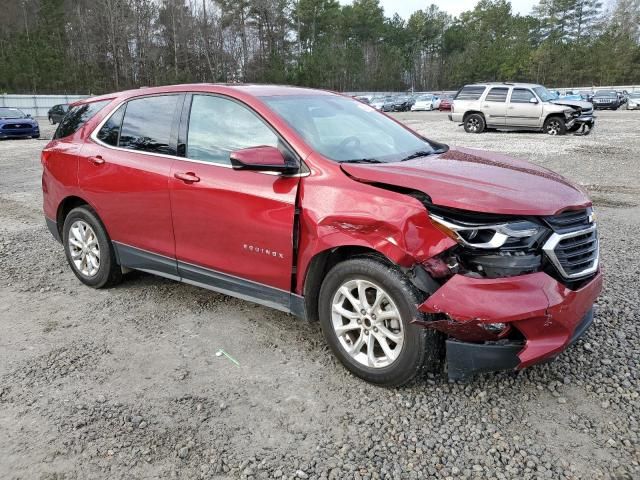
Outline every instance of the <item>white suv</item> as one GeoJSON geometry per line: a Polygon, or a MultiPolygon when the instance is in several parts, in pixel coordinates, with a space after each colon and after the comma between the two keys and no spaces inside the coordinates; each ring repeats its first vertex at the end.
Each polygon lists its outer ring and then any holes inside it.
{"type": "Polygon", "coordinates": [[[558,99],[556,94],[551,93],[543,86],[535,84],[513,83],[489,83],[467,85],[458,92],[454,99],[449,119],[462,125],[467,133],[482,133],[485,129],[526,130],[543,131],[551,135],[561,135],[568,131],[575,132],[582,128],[582,134],[588,134],[595,124],[592,104],[587,102],[558,99]]]}

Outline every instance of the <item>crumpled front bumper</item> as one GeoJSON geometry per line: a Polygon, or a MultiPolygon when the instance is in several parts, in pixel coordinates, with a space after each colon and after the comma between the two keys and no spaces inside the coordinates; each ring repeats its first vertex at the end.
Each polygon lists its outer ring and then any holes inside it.
{"type": "Polygon", "coordinates": [[[497,279],[480,279],[456,274],[417,308],[423,313],[444,314],[447,319],[425,323],[426,328],[435,328],[448,334],[447,351],[450,379],[463,379],[478,372],[509,369],[519,369],[551,359],[563,351],[587,329],[593,318],[592,306],[602,288],[602,276],[599,271],[594,278],[577,290],[570,289],[544,272],[497,279]],[[490,341],[482,341],[477,336],[483,324],[505,323],[518,330],[524,338],[523,342],[497,338],[490,341]]]}

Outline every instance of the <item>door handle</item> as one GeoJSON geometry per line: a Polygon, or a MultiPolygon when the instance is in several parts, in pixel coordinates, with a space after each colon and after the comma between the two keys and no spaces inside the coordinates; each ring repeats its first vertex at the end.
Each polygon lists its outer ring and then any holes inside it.
{"type": "Polygon", "coordinates": [[[201,180],[200,179],[195,173],[191,172],[179,173],[181,172],[177,172],[173,174],[175,178],[183,181],[184,182],[189,184],[198,182],[201,180]]]}
{"type": "Polygon", "coordinates": [[[93,163],[95,165],[101,165],[105,163],[105,161],[101,155],[97,155],[95,156],[89,157],[89,161],[93,163]]]}

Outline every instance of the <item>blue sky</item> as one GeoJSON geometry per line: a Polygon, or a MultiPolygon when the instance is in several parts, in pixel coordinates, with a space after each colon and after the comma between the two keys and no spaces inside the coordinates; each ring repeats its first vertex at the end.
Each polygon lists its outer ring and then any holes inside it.
{"type": "MultiPolygon", "coordinates": [[[[438,7],[454,16],[459,14],[464,11],[473,9],[478,0],[379,0],[384,9],[385,15],[390,17],[395,13],[400,14],[403,18],[407,19],[413,11],[420,9],[424,9],[431,4],[436,4],[438,7]]],[[[513,12],[525,15],[530,13],[532,7],[538,3],[538,0],[511,0],[512,8],[513,12]]],[[[352,0],[339,0],[341,4],[349,4],[352,0]]]]}

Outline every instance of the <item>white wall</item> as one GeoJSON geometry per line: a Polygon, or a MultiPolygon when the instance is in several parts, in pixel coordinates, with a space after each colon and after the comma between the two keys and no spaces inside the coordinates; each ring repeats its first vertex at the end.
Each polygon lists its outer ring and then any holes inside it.
{"type": "Polygon", "coordinates": [[[53,106],[59,104],[71,103],[89,97],[86,95],[24,95],[2,94],[0,97],[0,107],[14,107],[34,116],[46,117],[49,109],[53,106]]]}

